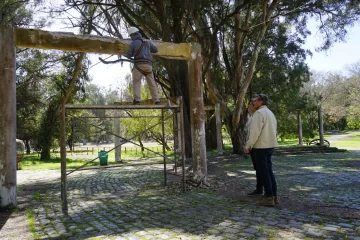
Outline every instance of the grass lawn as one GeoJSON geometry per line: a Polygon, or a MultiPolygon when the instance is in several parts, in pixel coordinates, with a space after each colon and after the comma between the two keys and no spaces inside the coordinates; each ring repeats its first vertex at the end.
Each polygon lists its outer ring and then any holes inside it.
{"type": "Polygon", "coordinates": [[[360,150],[360,135],[356,135],[339,141],[331,141],[331,146],[336,147],[343,148],[347,147],[352,148],[359,148],[360,150]]]}
{"type": "MultiPolygon", "coordinates": [[[[154,146],[149,148],[151,151],[146,150],[142,153],[139,147],[131,148],[132,147],[122,148],[121,157],[123,163],[137,163],[141,162],[145,163],[159,163],[163,161],[162,157],[152,152],[153,151],[158,153],[162,155],[162,146],[154,146]]],[[[98,151],[103,150],[108,150],[111,148],[102,149],[104,148],[95,148],[95,149],[84,147],[86,148],[75,148],[76,151],[72,153],[67,152],[67,169],[72,169],[77,168],[87,163],[87,166],[99,166],[100,159],[97,159],[91,162],[90,161],[97,157],[98,151]]],[[[46,169],[61,169],[61,160],[59,151],[51,154],[51,159],[42,161],[41,162],[37,153],[29,154],[24,156],[19,165],[21,169],[25,170],[46,169]]],[[[330,141],[331,147],[346,148],[360,148],[360,131],[359,133],[337,141],[330,141]]],[[[286,139],[283,141],[279,141],[279,146],[284,147],[292,147],[298,145],[298,139],[286,139]]],[[[108,164],[112,165],[120,164],[115,161],[115,155],[114,150],[108,153],[108,164]]],[[[174,155],[173,151],[167,151],[166,154],[168,156],[167,163],[169,164],[173,163],[174,155]]],[[[232,151],[232,144],[224,144],[224,151],[228,152],[232,151]]],[[[210,156],[218,154],[215,148],[214,150],[208,150],[207,156],[210,156]]],[[[304,146],[308,143],[304,140],[304,146]]],[[[179,159],[180,155],[176,157],[179,159]]]]}
{"type": "MultiPolygon", "coordinates": [[[[56,152],[51,154],[51,158],[48,160],[41,160],[37,153],[28,154],[24,156],[19,164],[19,168],[23,170],[29,170],[52,169],[61,169],[61,162],[60,153],[56,152]]],[[[126,151],[122,150],[121,155],[122,163],[126,163],[130,164],[135,163],[163,163],[163,157],[161,156],[162,152],[162,148],[160,148],[160,153],[156,154],[150,151],[145,150],[143,153],[139,149],[130,151],[128,150],[126,151]]],[[[72,169],[77,168],[87,163],[87,167],[100,165],[100,159],[95,159],[97,156],[97,151],[93,152],[89,151],[88,153],[85,151],[76,151],[72,153],[67,152],[67,159],[66,161],[67,169],[72,169]]],[[[108,165],[113,165],[120,164],[115,161],[115,154],[114,150],[108,153],[108,165]]],[[[166,154],[168,158],[167,163],[172,163],[174,156],[173,151],[167,151],[166,154]]],[[[152,150],[155,152],[159,151],[157,148],[152,150]]]]}
{"type": "MultiPolygon", "coordinates": [[[[24,156],[19,164],[19,168],[23,170],[31,170],[50,169],[60,169],[61,167],[61,161],[60,157],[55,157],[48,160],[40,160],[37,154],[35,153],[36,154],[32,154],[26,155],[24,156]]],[[[67,168],[76,168],[84,164],[88,161],[84,160],[75,160],[67,158],[67,168]]],[[[99,165],[99,160],[98,160],[89,164],[88,166],[92,166],[99,165]]]]}

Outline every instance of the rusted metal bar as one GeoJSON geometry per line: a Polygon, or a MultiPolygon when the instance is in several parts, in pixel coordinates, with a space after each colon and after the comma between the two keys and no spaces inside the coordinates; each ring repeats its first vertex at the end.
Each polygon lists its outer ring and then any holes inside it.
{"type": "MultiPolygon", "coordinates": [[[[77,116],[77,118],[86,118],[84,119],[89,118],[95,118],[102,119],[102,118],[109,119],[118,118],[120,117],[112,116],[100,116],[102,117],[90,116],[86,117],[82,116],[77,116]]],[[[123,116],[120,118],[161,118],[161,116],[123,116]]]]}
{"type": "Polygon", "coordinates": [[[216,131],[217,145],[218,154],[223,154],[222,136],[222,125],[220,109],[220,104],[218,103],[216,103],[215,108],[216,127],[216,131]]]}
{"type": "Polygon", "coordinates": [[[177,118],[177,114],[174,110],[173,115],[173,142],[174,160],[175,163],[174,168],[175,174],[177,174],[177,170],[178,156],[177,152],[179,143],[178,142],[178,125],[177,118]]]}
{"type": "Polygon", "coordinates": [[[64,106],[67,108],[65,109],[136,109],[175,109],[179,107],[176,105],[169,106],[159,105],[72,105],[68,104],[64,106]]]}
{"type": "MultiPolygon", "coordinates": [[[[160,122],[159,122],[155,124],[145,129],[145,130],[141,132],[129,139],[124,138],[119,135],[106,131],[106,129],[104,128],[102,128],[94,124],[88,123],[86,124],[88,124],[94,127],[103,131],[107,134],[113,135],[113,136],[121,138],[122,140],[126,140],[126,141],[131,143],[133,144],[141,147],[141,145],[131,141],[133,139],[137,136],[138,136],[147,131],[155,127],[160,124],[162,123],[160,122]]],[[[166,116],[165,121],[171,118],[172,117],[171,115],[167,117],[166,116]]],[[[85,120],[79,119],[81,121],[86,123],[87,122],[85,120]]],[[[74,116],[72,117],[76,118],[78,117],[74,116]]],[[[151,150],[149,150],[155,153],[157,153],[151,150]]],[[[146,147],[143,148],[147,149],[146,147]]],[[[161,154],[160,156],[162,156],[161,154]]]]}
{"type": "Polygon", "coordinates": [[[167,180],[166,163],[166,158],[167,160],[165,149],[165,129],[164,124],[165,126],[164,110],[162,110],[162,117],[161,121],[162,129],[162,139],[163,145],[162,149],[163,153],[164,172],[164,186],[168,185],[167,184],[167,180]]]}
{"type": "Polygon", "coordinates": [[[190,102],[190,118],[191,126],[192,144],[193,166],[194,172],[198,177],[202,178],[207,177],[206,147],[205,133],[204,110],[202,80],[201,50],[201,46],[196,43],[191,43],[191,57],[188,62],[189,76],[190,102]]]}
{"type": "MultiPolygon", "coordinates": [[[[122,39],[109,37],[90,35],[77,35],[67,32],[51,32],[42,30],[34,29],[17,28],[15,31],[15,43],[17,47],[26,48],[51,49],[55,49],[74,52],[83,52],[105,54],[111,54],[122,55],[126,54],[128,48],[131,42],[131,39],[122,39]]],[[[179,43],[177,44],[168,42],[156,41],[151,41],[158,47],[158,52],[154,55],[169,59],[184,60],[188,60],[190,56],[190,43],[179,43]]]]}
{"type": "MultiPolygon", "coordinates": [[[[117,110],[115,114],[117,115],[115,119],[114,118],[115,133],[116,135],[120,135],[120,112],[118,111],[117,110]]],[[[117,162],[121,162],[121,147],[115,149],[115,161],[117,162]]],[[[115,146],[119,145],[121,144],[121,140],[120,138],[115,136],[115,146]]]]}
{"type": "Polygon", "coordinates": [[[72,139],[71,137],[72,152],[75,152],[75,137],[74,124],[74,120],[75,119],[71,118],[71,131],[72,139]]]}
{"type": "Polygon", "coordinates": [[[16,70],[15,65],[15,49],[13,28],[10,26],[0,25],[0,86],[1,84],[0,93],[0,135],[1,139],[0,144],[0,207],[17,206],[16,181],[17,183],[16,172],[17,161],[16,158],[16,85],[15,74],[16,70]]]}
{"type": "Polygon", "coordinates": [[[185,142],[184,125],[184,121],[183,106],[183,102],[182,97],[179,98],[180,114],[180,122],[179,126],[180,130],[181,142],[178,144],[181,144],[181,149],[182,167],[182,185],[183,191],[185,194],[186,190],[186,185],[185,166],[185,142]]]}
{"type": "MultiPolygon", "coordinates": [[[[87,123],[90,125],[96,128],[100,129],[104,131],[108,134],[110,134],[120,138],[120,139],[124,140],[121,144],[112,148],[108,151],[104,152],[107,153],[128,142],[129,142],[137,146],[140,146],[141,148],[141,145],[135,142],[131,141],[133,139],[145,132],[155,127],[161,123],[156,123],[156,124],[151,126],[145,130],[137,134],[131,138],[129,139],[124,138],[116,134],[108,132],[103,128],[102,128],[90,123],[87,123]]],[[[73,170],[68,172],[67,175],[68,175],[84,167],[90,163],[99,158],[97,157],[89,161],[84,164],[73,170]]],[[[148,148],[144,147],[143,148],[162,157],[167,157],[163,155],[148,148]]],[[[165,119],[166,120],[172,117],[173,116],[170,116],[165,119]]],[[[85,122],[84,120],[80,119],[78,120],[85,122]]],[[[75,116],[71,116],[75,118],[77,117],[75,116]]]]}
{"type": "Polygon", "coordinates": [[[62,101],[61,107],[60,118],[60,144],[61,164],[61,190],[62,208],[63,212],[67,212],[68,208],[67,195],[67,185],[66,164],[66,127],[65,129],[66,123],[64,102],[64,98],[62,101]]]}

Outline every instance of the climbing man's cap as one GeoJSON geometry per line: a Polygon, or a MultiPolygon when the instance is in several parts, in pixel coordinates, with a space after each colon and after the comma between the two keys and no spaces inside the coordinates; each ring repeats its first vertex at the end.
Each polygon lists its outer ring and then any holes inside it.
{"type": "Polygon", "coordinates": [[[135,27],[129,27],[128,30],[128,34],[130,35],[134,33],[139,31],[139,29],[135,27]]]}

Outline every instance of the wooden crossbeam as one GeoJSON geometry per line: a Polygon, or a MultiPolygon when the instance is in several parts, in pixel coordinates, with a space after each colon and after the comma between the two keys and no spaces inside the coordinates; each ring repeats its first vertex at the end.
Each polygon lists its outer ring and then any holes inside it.
{"type": "MultiPolygon", "coordinates": [[[[17,28],[14,30],[15,36],[15,46],[22,48],[53,49],[75,52],[84,52],[104,54],[113,54],[122,55],[126,54],[128,48],[131,41],[130,39],[125,40],[116,38],[90,35],[77,35],[67,32],[53,32],[34,29],[17,28]]],[[[152,41],[157,47],[159,51],[153,56],[158,56],[163,58],[181,60],[186,60],[190,59],[190,43],[181,43],[177,44],[168,42],[156,41],[152,41]]]]}

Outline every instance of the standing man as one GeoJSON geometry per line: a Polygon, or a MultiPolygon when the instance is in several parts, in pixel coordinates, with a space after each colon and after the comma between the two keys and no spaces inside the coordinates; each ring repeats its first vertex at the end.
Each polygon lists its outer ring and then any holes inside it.
{"type": "Polygon", "coordinates": [[[260,201],[256,202],[256,205],[267,206],[273,206],[279,203],[279,200],[277,196],[277,186],[274,174],[273,174],[271,157],[273,153],[274,148],[278,146],[276,135],[277,125],[276,119],[273,113],[267,108],[268,98],[266,95],[262,94],[255,95],[254,106],[257,111],[253,115],[250,127],[250,135],[243,152],[247,153],[251,150],[255,159],[256,167],[259,172],[261,182],[265,190],[265,195],[260,201]]]}
{"type": "MultiPolygon", "coordinates": [[[[247,196],[256,196],[263,195],[263,187],[261,183],[259,171],[257,171],[257,170],[254,153],[251,149],[249,154],[253,164],[253,167],[256,173],[256,189],[253,191],[247,194],[247,196]]],[[[252,117],[256,110],[254,104],[254,102],[255,98],[253,98],[249,101],[248,106],[248,120],[246,126],[248,133],[248,138],[250,134],[250,128],[252,117]]]]}
{"type": "Polygon", "coordinates": [[[133,89],[133,95],[134,97],[133,104],[136,105],[140,104],[140,100],[141,80],[143,76],[145,76],[152,98],[155,104],[161,104],[156,86],[152,69],[152,58],[151,53],[155,53],[159,51],[154,44],[149,41],[143,39],[141,34],[136,27],[130,27],[128,30],[128,35],[131,37],[132,41],[127,52],[126,57],[130,58],[134,57],[134,67],[132,71],[133,89]]]}

